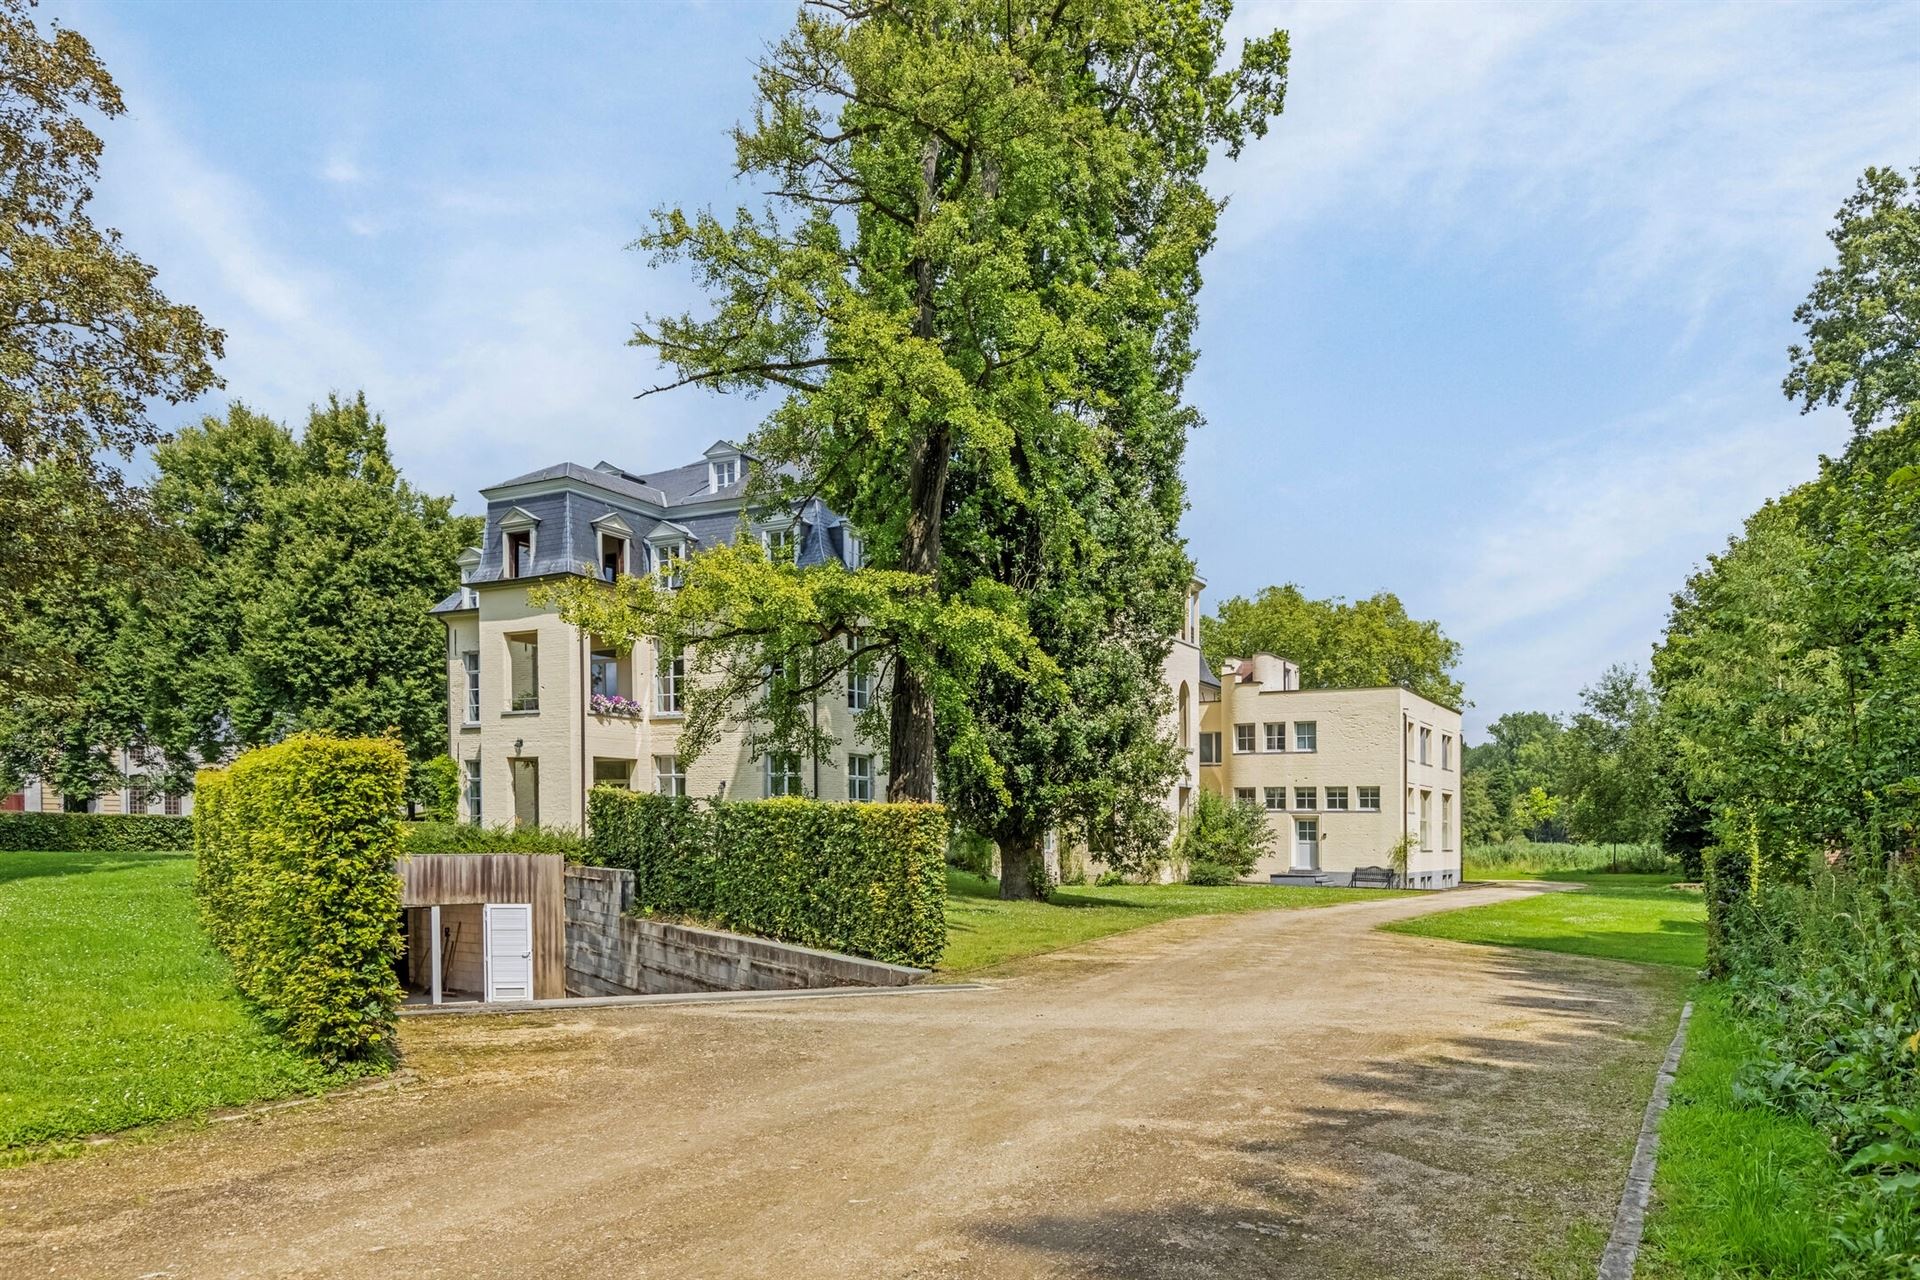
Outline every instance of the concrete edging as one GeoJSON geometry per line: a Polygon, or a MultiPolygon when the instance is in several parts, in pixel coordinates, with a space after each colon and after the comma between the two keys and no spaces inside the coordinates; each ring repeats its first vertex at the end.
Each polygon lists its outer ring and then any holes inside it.
{"type": "Polygon", "coordinates": [[[400,1017],[534,1013],[589,1008],[614,1008],[834,999],[856,997],[901,997],[930,995],[943,992],[976,992],[996,990],[992,985],[979,983],[937,983],[921,985],[892,987],[848,987],[677,993],[642,995],[573,997],[517,1002],[474,1002],[455,1004],[402,1006],[400,1017]]]}
{"type": "Polygon", "coordinates": [[[1670,1090],[1684,1047],[1693,1004],[1690,1000],[1683,1006],[1676,1031],[1658,1073],[1646,1110],[1609,1240],[1598,1265],[1598,1280],[1631,1280],[1643,1234],[1645,1217],[1650,1200],[1659,1139],[1659,1121],[1668,1103],[1670,1090]]]}

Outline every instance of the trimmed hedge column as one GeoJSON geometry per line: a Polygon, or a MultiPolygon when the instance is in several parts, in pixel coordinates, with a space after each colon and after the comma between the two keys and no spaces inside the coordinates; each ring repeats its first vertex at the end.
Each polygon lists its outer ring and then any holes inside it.
{"type": "Polygon", "coordinates": [[[342,739],[305,734],[244,754],[225,770],[203,770],[198,776],[193,820],[198,892],[206,925],[215,945],[227,956],[240,989],[300,1048],[334,1061],[385,1053],[391,1042],[401,993],[394,966],[400,950],[401,881],[393,868],[400,853],[399,814],[408,766],[400,745],[389,739],[342,739]]]}
{"type": "Polygon", "coordinates": [[[924,968],[936,966],[945,948],[945,852],[950,828],[942,805],[826,803],[796,798],[717,803],[599,788],[589,794],[591,860],[635,872],[635,904],[643,909],[692,916],[712,923],[793,943],[924,968]]]}

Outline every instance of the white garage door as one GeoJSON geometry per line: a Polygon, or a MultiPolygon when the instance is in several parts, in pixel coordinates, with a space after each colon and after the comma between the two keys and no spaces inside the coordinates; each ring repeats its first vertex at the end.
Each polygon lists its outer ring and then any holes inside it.
{"type": "Polygon", "coordinates": [[[486,996],[487,1001],[525,1001],[533,998],[531,905],[527,904],[485,904],[485,940],[486,996]]]}

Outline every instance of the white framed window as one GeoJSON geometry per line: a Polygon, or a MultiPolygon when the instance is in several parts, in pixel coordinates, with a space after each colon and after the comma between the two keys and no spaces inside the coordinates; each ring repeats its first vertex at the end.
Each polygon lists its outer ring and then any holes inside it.
{"type": "Polygon", "coordinates": [[[1418,731],[1418,762],[1422,765],[1427,765],[1431,763],[1431,751],[1432,733],[1431,729],[1423,726],[1418,731]]]}
{"type": "Polygon", "coordinates": [[[763,758],[764,794],[769,797],[802,795],[800,755],[796,753],[769,753],[763,758]]]}
{"type": "Polygon", "coordinates": [[[1379,812],[1381,808],[1381,792],[1379,786],[1358,786],[1356,790],[1356,806],[1359,811],[1366,812],[1379,812]]]}
{"type": "Polygon", "coordinates": [[[465,682],[464,724],[477,725],[480,720],[481,707],[480,680],[480,654],[476,651],[467,651],[462,654],[465,682]]]}
{"type": "Polygon", "coordinates": [[[733,486],[739,480],[739,462],[737,458],[731,457],[713,460],[710,464],[710,488],[715,491],[733,486]]]}
{"type": "Polygon", "coordinates": [[[170,791],[163,795],[163,815],[168,816],[182,816],[183,800],[181,793],[170,791]]]}
{"type": "Polygon", "coordinates": [[[634,760],[596,757],[593,761],[593,785],[615,787],[625,790],[632,790],[634,760]]]}
{"type": "Polygon", "coordinates": [[[1255,725],[1251,723],[1234,725],[1235,745],[1235,753],[1246,754],[1253,753],[1256,749],[1255,725]]]}
{"type": "Polygon", "coordinates": [[[1234,798],[1237,803],[1252,804],[1258,804],[1257,792],[1254,787],[1236,787],[1234,791],[1234,798]]]}
{"type": "Polygon", "coordinates": [[[659,544],[655,549],[656,570],[663,588],[676,591],[683,583],[682,569],[686,556],[686,545],[683,541],[659,544]]]}
{"type": "Polygon", "coordinates": [[[616,697],[620,695],[619,666],[617,654],[612,649],[593,649],[590,655],[590,693],[606,697],[616,697]]]}
{"type": "Polygon", "coordinates": [[[1294,750],[1298,752],[1317,752],[1317,721],[1295,721],[1294,726],[1294,750]]]}
{"type": "Polygon", "coordinates": [[[1452,832],[1453,828],[1453,796],[1449,793],[1442,793],[1441,799],[1440,838],[1440,848],[1445,851],[1450,851],[1453,846],[1452,832]]]}
{"type": "Polygon", "coordinates": [[[850,528],[846,528],[843,532],[844,557],[846,566],[850,569],[860,569],[864,563],[864,541],[850,528]]]}
{"type": "Polygon", "coordinates": [[[1276,811],[1284,811],[1286,807],[1286,788],[1277,786],[1264,787],[1264,807],[1269,810],[1276,811]]]}
{"type": "MultiPolygon", "coordinates": [[[[853,659],[847,675],[847,705],[849,709],[858,712],[869,710],[871,701],[873,678],[871,672],[864,669],[864,663],[859,659],[853,659]]],[[[850,653],[858,647],[854,637],[850,636],[845,639],[850,653]]]]}
{"type": "Polygon", "coordinates": [[[1199,763],[1203,765],[1217,765],[1222,762],[1221,753],[1222,735],[1216,730],[1199,734],[1199,763]]]}
{"type": "Polygon", "coordinates": [[[1430,851],[1432,847],[1430,824],[1431,808],[1431,792],[1423,790],[1419,794],[1418,821],[1419,846],[1424,851],[1430,851]]]}
{"type": "Polygon", "coordinates": [[[537,633],[522,633],[505,636],[510,678],[508,709],[515,712],[537,712],[539,708],[538,642],[537,633]]]}
{"type": "Polygon", "coordinates": [[[1452,757],[1453,737],[1449,734],[1442,734],[1441,739],[1440,768],[1444,771],[1450,771],[1452,767],[1452,757]]]}
{"type": "Polygon", "coordinates": [[[686,777],[677,755],[655,755],[653,759],[655,792],[664,796],[684,797],[687,793],[686,786],[686,777]]]}
{"type": "Polygon", "coordinates": [[[503,536],[503,558],[506,576],[515,579],[533,576],[534,533],[530,528],[506,531],[503,536]]]}
{"type": "Polygon", "coordinates": [[[1269,752],[1283,752],[1285,748],[1285,722],[1266,722],[1264,726],[1265,750],[1269,752]]]}
{"type": "Polygon", "coordinates": [[[847,788],[849,801],[868,802],[873,801],[873,756],[866,754],[852,754],[847,757],[847,788]]]}
{"type": "Polygon", "coordinates": [[[1294,809],[1311,811],[1318,808],[1317,787],[1294,787],[1294,809]]]}
{"type": "Polygon", "coordinates": [[[1325,790],[1325,808],[1330,811],[1346,811],[1349,807],[1349,789],[1345,786],[1328,786],[1325,790]]]}
{"type": "Polygon", "coordinates": [[[681,700],[685,673],[685,658],[678,648],[662,647],[658,656],[655,677],[655,705],[657,714],[676,715],[682,712],[681,700]]]}
{"type": "Polygon", "coordinates": [[[770,560],[776,563],[791,562],[797,558],[799,543],[796,527],[791,524],[763,529],[762,540],[770,560]]]}
{"type": "Polygon", "coordinates": [[[481,762],[477,758],[464,761],[464,788],[467,820],[471,825],[480,826],[482,821],[481,762]]]}

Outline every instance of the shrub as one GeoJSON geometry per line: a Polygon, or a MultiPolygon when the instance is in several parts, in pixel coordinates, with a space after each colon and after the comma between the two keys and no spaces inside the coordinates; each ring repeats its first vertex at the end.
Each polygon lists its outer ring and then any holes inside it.
{"type": "Polygon", "coordinates": [[[485,827],[462,823],[430,821],[401,824],[401,842],[404,852],[411,854],[558,853],[578,862],[586,847],[586,841],[575,832],[562,828],[496,825],[485,827]]]}
{"type": "Polygon", "coordinates": [[[969,829],[955,825],[950,835],[946,857],[949,864],[981,877],[989,878],[993,876],[997,850],[992,840],[969,829]]]}
{"type": "Polygon", "coordinates": [[[0,815],[0,851],[95,852],[168,852],[189,849],[193,842],[191,819],[182,817],[52,813],[17,813],[0,815]]]}
{"type": "Polygon", "coordinates": [[[901,964],[932,968],[946,947],[944,862],[950,828],[944,808],[936,805],[827,803],[796,798],[716,803],[596,787],[589,796],[592,861],[634,871],[636,905],[642,909],[694,916],[727,928],[901,964]]]}
{"type": "MultiPolygon", "coordinates": [[[[1855,1175],[1856,1199],[1838,1214],[1832,1235],[1850,1261],[1837,1275],[1920,1274],[1920,873],[1913,868],[1819,871],[1808,885],[1764,879],[1750,889],[1709,854],[1709,890],[1722,881],[1718,951],[1736,1012],[1762,1041],[1762,1051],[1735,1079],[1735,1097],[1799,1116],[1825,1133],[1844,1168],[1855,1175]]],[[[1725,861],[1755,862],[1735,849],[1725,861]]]]}
{"type": "Polygon", "coordinates": [[[1685,874],[1683,866],[1659,846],[1651,843],[1581,844],[1558,842],[1538,842],[1522,839],[1496,844],[1472,844],[1463,851],[1463,863],[1470,875],[1519,876],[1553,871],[1685,874]]]}
{"type": "Polygon", "coordinates": [[[342,739],[302,733],[273,746],[243,753],[229,768],[199,773],[193,822],[198,894],[208,933],[230,962],[238,988],[298,1047],[333,1062],[383,1055],[391,1045],[400,991],[394,965],[400,950],[401,883],[393,865],[401,852],[397,816],[408,770],[401,746],[389,739],[342,739]]]}
{"type": "Polygon", "coordinates": [[[1184,817],[1174,845],[1175,859],[1188,865],[1187,883],[1199,885],[1228,885],[1250,872],[1260,857],[1271,849],[1274,837],[1263,810],[1257,805],[1202,791],[1197,798],[1193,809],[1184,817]]]}
{"type": "Polygon", "coordinates": [[[440,755],[414,766],[409,782],[412,796],[428,821],[452,823],[458,815],[459,781],[459,768],[452,756],[440,755]]]}

